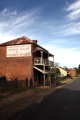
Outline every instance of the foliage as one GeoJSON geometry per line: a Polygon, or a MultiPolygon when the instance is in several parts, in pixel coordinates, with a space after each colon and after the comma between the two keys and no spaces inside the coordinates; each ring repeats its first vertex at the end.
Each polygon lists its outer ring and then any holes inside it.
{"type": "Polygon", "coordinates": [[[77,71],[76,72],[78,76],[80,73],[80,65],[79,63],[78,68],[77,67],[73,68],[77,71]]]}
{"type": "Polygon", "coordinates": [[[77,75],[79,75],[80,73],[80,63],[77,69],[75,66],[74,70],[75,68],[77,75]]]}
{"type": "Polygon", "coordinates": [[[51,70],[52,71],[54,72],[48,75],[52,75],[54,78],[56,76],[57,77],[61,74],[59,68],[55,68],[57,67],[54,68],[54,66],[51,70]]]}
{"type": "Polygon", "coordinates": [[[59,69],[60,68],[55,68],[56,70],[56,76],[59,76],[61,73],[59,69]]]}
{"type": "Polygon", "coordinates": [[[77,73],[80,74],[80,63],[77,70],[77,73]]]}

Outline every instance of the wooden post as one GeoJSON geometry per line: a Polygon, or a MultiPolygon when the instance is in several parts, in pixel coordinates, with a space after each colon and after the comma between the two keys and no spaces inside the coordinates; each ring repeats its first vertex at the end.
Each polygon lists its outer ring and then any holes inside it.
{"type": "Polygon", "coordinates": [[[53,56],[53,66],[54,64],[54,54],[53,56]]]}
{"type": "Polygon", "coordinates": [[[43,65],[44,73],[44,88],[45,86],[45,64],[43,65]]]}
{"type": "Polygon", "coordinates": [[[41,65],[43,61],[43,51],[41,51],[41,65]]]}
{"type": "Polygon", "coordinates": [[[49,64],[49,52],[48,54],[48,66],[49,64]]]}
{"type": "Polygon", "coordinates": [[[50,87],[51,85],[51,74],[50,76],[50,87]]]}
{"type": "Polygon", "coordinates": [[[45,73],[44,75],[44,88],[45,86],[45,73]]]}

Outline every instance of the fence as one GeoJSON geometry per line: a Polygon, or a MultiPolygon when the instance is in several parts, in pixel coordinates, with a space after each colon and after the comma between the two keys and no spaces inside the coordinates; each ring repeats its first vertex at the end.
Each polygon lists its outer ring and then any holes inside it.
{"type": "Polygon", "coordinates": [[[20,89],[25,88],[31,88],[33,85],[32,79],[28,80],[28,78],[27,78],[24,80],[18,80],[17,78],[13,80],[8,81],[8,79],[7,81],[5,76],[1,76],[0,79],[0,92],[6,92],[7,91],[20,89]]]}

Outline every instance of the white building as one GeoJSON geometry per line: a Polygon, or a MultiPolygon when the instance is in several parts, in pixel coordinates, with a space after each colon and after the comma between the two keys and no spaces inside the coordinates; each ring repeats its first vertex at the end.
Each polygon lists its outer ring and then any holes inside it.
{"type": "Polygon", "coordinates": [[[67,75],[67,70],[65,70],[65,69],[61,67],[56,67],[59,68],[61,75],[61,77],[66,77],[67,75]]]}

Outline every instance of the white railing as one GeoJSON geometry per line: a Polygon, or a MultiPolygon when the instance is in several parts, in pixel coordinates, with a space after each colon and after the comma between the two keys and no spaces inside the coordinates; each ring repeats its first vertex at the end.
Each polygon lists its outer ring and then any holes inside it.
{"type": "Polygon", "coordinates": [[[49,66],[53,66],[53,62],[43,58],[42,59],[39,57],[35,58],[34,59],[34,65],[44,65],[44,64],[49,66]]]}

